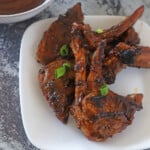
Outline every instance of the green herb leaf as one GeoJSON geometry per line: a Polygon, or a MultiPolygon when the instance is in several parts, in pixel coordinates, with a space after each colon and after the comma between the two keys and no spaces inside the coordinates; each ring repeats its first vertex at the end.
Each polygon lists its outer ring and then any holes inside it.
{"type": "Polygon", "coordinates": [[[102,29],[97,29],[95,32],[99,34],[104,32],[104,30],[102,29]]]}
{"type": "Polygon", "coordinates": [[[102,96],[106,96],[108,93],[109,89],[107,84],[103,85],[100,89],[100,93],[102,96]]]}
{"type": "Polygon", "coordinates": [[[63,64],[63,67],[67,68],[65,69],[70,69],[71,68],[71,64],[67,62],[63,64]]]}
{"type": "Polygon", "coordinates": [[[63,56],[67,56],[69,52],[69,49],[67,45],[65,44],[61,46],[63,47],[60,48],[60,55],[63,56]]]}
{"type": "Polygon", "coordinates": [[[58,68],[55,70],[55,76],[56,78],[60,78],[60,77],[64,76],[64,75],[66,72],[66,68],[62,66],[58,68]]]}
{"type": "Polygon", "coordinates": [[[64,76],[68,68],[69,70],[71,68],[71,64],[67,62],[66,63],[62,63],[64,64],[60,67],[56,69],[55,70],[55,76],[56,78],[60,78],[60,77],[64,76]]]}

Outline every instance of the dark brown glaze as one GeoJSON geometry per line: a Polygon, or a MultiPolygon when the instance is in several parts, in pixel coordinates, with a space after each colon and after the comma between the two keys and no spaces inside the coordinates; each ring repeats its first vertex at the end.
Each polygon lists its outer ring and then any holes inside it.
{"type": "Polygon", "coordinates": [[[0,0],[0,15],[7,15],[14,14],[22,12],[27,11],[34,8],[39,5],[43,3],[45,0],[24,0],[26,1],[20,0],[0,0]]]}
{"type": "Polygon", "coordinates": [[[126,31],[122,34],[122,35],[117,38],[116,38],[112,41],[111,42],[107,42],[107,44],[105,48],[105,53],[106,57],[108,55],[111,50],[112,52],[112,48],[113,50],[114,48],[119,42],[123,42],[127,44],[132,46],[132,45],[134,46],[140,43],[140,39],[138,35],[138,34],[133,27],[131,27],[126,31]]]}
{"type": "Polygon", "coordinates": [[[67,122],[69,114],[69,108],[72,103],[74,99],[74,78],[75,80],[74,73],[74,68],[73,70],[74,65],[70,62],[69,61],[65,60],[58,60],[52,62],[40,69],[39,73],[38,78],[43,94],[55,113],[58,119],[65,123],[67,122]],[[68,62],[71,64],[72,64],[71,69],[68,70],[66,74],[62,77],[57,79],[55,77],[55,69],[63,65],[64,62],[68,62]]]}
{"type": "Polygon", "coordinates": [[[103,69],[103,77],[105,78],[105,82],[108,84],[110,84],[114,83],[115,79],[117,74],[128,65],[134,64],[135,63],[135,59],[137,55],[141,52],[141,48],[133,46],[128,45],[124,43],[120,42],[121,43],[118,43],[115,47],[110,53],[109,55],[108,53],[108,56],[104,58],[102,67],[103,69]]]}
{"type": "Polygon", "coordinates": [[[87,77],[87,91],[92,92],[90,91],[96,92],[98,92],[96,91],[100,88],[99,87],[105,84],[105,82],[103,78],[102,67],[101,69],[102,62],[104,58],[104,51],[105,45],[105,41],[101,41],[100,45],[97,48],[93,54],[91,61],[90,67],[90,71],[87,77]]]}
{"type": "Polygon", "coordinates": [[[120,42],[123,42],[129,45],[136,45],[140,43],[140,39],[138,35],[138,34],[133,27],[130,27],[127,31],[122,34],[121,37],[119,37],[120,42]]]}
{"type": "Polygon", "coordinates": [[[127,126],[131,124],[134,118],[134,116],[135,112],[141,110],[142,108],[142,99],[143,95],[141,94],[137,94],[129,95],[126,97],[121,96],[112,92],[113,91],[109,91],[108,95],[104,97],[103,97],[98,93],[96,93],[92,92],[85,96],[81,103],[82,107],[81,111],[79,114],[75,113],[75,117],[77,121],[79,127],[86,137],[91,140],[96,141],[103,141],[117,133],[122,132],[127,126]],[[79,118],[80,116],[80,120],[78,120],[79,118]]]}
{"type": "Polygon", "coordinates": [[[75,102],[72,107],[71,112],[77,123],[78,127],[89,140],[98,141],[103,141],[117,133],[121,132],[124,129],[131,124],[134,117],[134,113],[142,108],[142,100],[143,94],[137,94],[129,95],[125,97],[118,95],[110,90],[106,96],[102,96],[99,91],[100,87],[105,84],[102,73],[103,46],[98,47],[94,53],[92,58],[92,62],[90,70],[88,77],[86,75],[86,61],[85,49],[81,48],[79,40],[77,38],[72,40],[71,47],[75,56],[75,64],[78,64],[80,67],[75,72],[76,84],[81,80],[84,84],[76,85],[75,90],[75,102]],[[86,82],[84,82],[87,81],[87,85],[86,82]]]}
{"type": "MultiPolygon", "coordinates": [[[[70,111],[76,121],[78,127],[88,139],[95,141],[103,141],[117,133],[119,133],[132,123],[135,112],[142,109],[142,102],[143,94],[134,94],[123,96],[117,94],[110,90],[106,96],[101,95],[99,89],[106,83],[113,83],[118,72],[120,72],[127,65],[134,65],[138,60],[142,52],[140,47],[134,45],[139,43],[139,38],[135,30],[131,27],[142,14],[144,9],[143,5],[135,11],[132,15],[119,24],[105,31],[101,34],[98,34],[92,31],[89,25],[83,23],[83,15],[81,9],[80,2],[70,9],[67,12],[64,16],[60,16],[51,26],[48,31],[46,31],[37,51],[37,59],[41,64],[48,64],[41,69],[40,69],[38,77],[43,94],[56,114],[57,118],[63,122],[66,123],[68,119],[69,111],[70,111]],[[58,79],[55,78],[55,69],[61,66],[65,62],[70,62],[72,67],[64,76],[58,79]],[[66,44],[70,47],[69,56],[70,61],[72,57],[71,52],[73,51],[75,58],[75,63],[68,61],[66,57],[62,59],[59,54],[60,47],[64,44],[66,44]],[[122,41],[125,43],[118,43],[122,41]],[[107,54],[106,53],[106,49],[108,49],[107,54]]],[[[146,53],[145,48],[143,48],[143,55],[146,53]]],[[[143,59],[148,58],[144,56],[141,58],[143,59]]]]}
{"type": "Polygon", "coordinates": [[[132,13],[134,14],[132,14],[119,24],[115,26],[113,26],[109,29],[108,29],[103,33],[100,35],[102,39],[114,39],[118,37],[126,31],[135,24],[136,21],[140,18],[144,11],[144,6],[141,6],[132,13]]]}
{"type": "Polygon", "coordinates": [[[84,35],[85,32],[87,32],[91,31],[91,28],[89,24],[79,24],[75,22],[75,23],[72,24],[72,30],[71,31],[72,37],[76,36],[76,37],[80,38],[81,43],[80,41],[81,46],[87,50],[87,51],[90,50],[91,50],[92,46],[91,48],[87,40],[84,35]]]}
{"type": "Polygon", "coordinates": [[[106,83],[109,84],[113,84],[115,81],[117,74],[128,65],[122,63],[119,58],[120,57],[112,55],[107,57],[108,58],[110,57],[110,60],[108,59],[105,59],[103,65],[103,76],[104,78],[106,83]]]}
{"type": "Polygon", "coordinates": [[[133,25],[137,20],[138,19],[140,18],[144,11],[144,6],[139,7],[137,10],[136,10],[128,17],[123,21],[115,26],[113,26],[109,29],[104,30],[104,32],[100,34],[98,34],[95,32],[85,32],[85,36],[89,42],[90,46],[94,47],[96,48],[98,43],[102,40],[106,39],[108,43],[109,42],[113,41],[119,37],[133,25]]]}
{"type": "Polygon", "coordinates": [[[137,55],[136,56],[134,60],[134,63],[130,65],[130,66],[142,68],[150,68],[150,47],[146,47],[142,46],[141,47],[140,46],[141,50],[139,54],[137,55]]]}
{"type": "MultiPolygon", "coordinates": [[[[36,56],[38,62],[45,65],[59,57],[60,57],[59,51],[60,51],[61,46],[65,44],[69,46],[71,39],[71,33],[72,23],[76,22],[78,23],[82,23],[83,21],[83,16],[80,3],[78,3],[75,5],[67,11],[65,15],[60,15],[58,19],[52,23],[52,24],[48,30],[48,31],[45,32],[43,37],[39,45],[36,56]]],[[[70,51],[69,55],[71,53],[70,51]]]]}
{"type": "Polygon", "coordinates": [[[85,49],[78,45],[81,45],[81,41],[80,38],[72,38],[71,44],[70,45],[74,52],[75,57],[76,56],[75,60],[76,60],[75,66],[78,66],[76,67],[75,68],[75,86],[79,88],[75,88],[75,96],[76,102],[74,103],[79,104],[81,99],[84,97],[87,86],[86,80],[87,70],[86,72],[87,62],[87,57],[85,49]],[[74,50],[75,48],[75,52],[74,50]]]}

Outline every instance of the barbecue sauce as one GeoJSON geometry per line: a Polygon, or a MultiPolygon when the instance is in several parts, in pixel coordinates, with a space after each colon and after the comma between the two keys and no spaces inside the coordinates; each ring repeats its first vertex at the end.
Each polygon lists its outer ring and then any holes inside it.
{"type": "Polygon", "coordinates": [[[44,2],[46,0],[0,0],[0,15],[7,15],[19,13],[26,11],[27,11],[34,8],[44,2]]]}

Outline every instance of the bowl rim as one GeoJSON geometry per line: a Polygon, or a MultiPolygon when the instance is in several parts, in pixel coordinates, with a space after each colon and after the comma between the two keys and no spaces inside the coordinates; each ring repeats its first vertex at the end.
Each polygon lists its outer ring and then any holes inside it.
{"type": "Polygon", "coordinates": [[[52,0],[46,0],[39,5],[33,8],[23,12],[11,14],[6,15],[8,14],[4,15],[6,14],[3,15],[0,15],[0,18],[12,17],[16,17],[21,15],[25,15],[37,10],[38,10],[50,2],[52,0]]]}

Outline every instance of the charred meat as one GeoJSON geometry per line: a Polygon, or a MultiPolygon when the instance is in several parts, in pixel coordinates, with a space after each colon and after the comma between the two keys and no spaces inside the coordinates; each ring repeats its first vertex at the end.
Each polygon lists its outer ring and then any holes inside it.
{"type": "Polygon", "coordinates": [[[134,63],[130,65],[130,66],[142,68],[150,68],[150,47],[147,47],[141,46],[138,48],[142,49],[140,51],[136,56],[134,60],[134,63]]]}
{"type": "Polygon", "coordinates": [[[114,83],[115,79],[117,74],[128,65],[132,65],[135,64],[136,60],[136,59],[141,52],[141,48],[139,47],[131,46],[121,42],[117,44],[114,49],[112,49],[108,56],[104,58],[102,64],[102,68],[103,76],[107,84],[111,84],[114,83]]]}
{"type": "Polygon", "coordinates": [[[108,94],[104,95],[98,90],[101,89],[105,83],[102,73],[102,62],[103,52],[102,47],[103,49],[103,44],[99,47],[97,49],[93,54],[91,66],[89,74],[87,78],[86,63],[86,56],[85,49],[81,47],[80,43],[78,38],[74,38],[71,43],[71,47],[75,56],[75,64],[78,64],[79,68],[75,72],[75,80],[76,84],[75,89],[75,101],[73,106],[71,110],[72,114],[76,121],[78,127],[88,139],[95,141],[103,141],[117,133],[121,132],[124,129],[131,124],[134,117],[135,112],[140,110],[142,107],[142,100],[143,94],[137,94],[129,95],[125,97],[119,95],[113,92],[108,89],[108,94]],[[82,84],[77,84],[80,82],[82,84]]]}
{"type": "Polygon", "coordinates": [[[75,79],[74,75],[74,71],[73,67],[74,65],[70,62],[66,60],[58,60],[52,62],[40,69],[39,73],[38,78],[43,94],[51,107],[52,107],[58,119],[65,123],[67,122],[69,114],[69,108],[72,103],[74,99],[74,79],[75,79]],[[65,64],[69,64],[71,68],[67,68],[64,75],[63,76],[58,78],[56,72],[58,68],[58,75],[62,73],[61,67],[65,64]],[[60,72],[59,70],[60,67],[60,72]]]}
{"type": "Polygon", "coordinates": [[[140,39],[138,35],[138,34],[133,27],[131,27],[119,37],[120,42],[123,42],[129,45],[136,45],[140,43],[140,39]]]}
{"type": "Polygon", "coordinates": [[[95,141],[104,141],[108,138],[113,136],[113,135],[122,131],[133,122],[135,112],[142,109],[142,102],[143,94],[140,93],[123,96],[117,94],[110,90],[107,85],[114,83],[116,76],[121,70],[127,66],[137,67],[150,68],[150,48],[136,45],[140,43],[140,39],[133,26],[135,23],[141,16],[144,10],[144,6],[141,6],[122,22],[108,29],[104,29],[101,33],[97,33],[91,29],[90,25],[83,23],[83,14],[81,8],[81,4],[78,3],[68,10],[64,15],[60,15],[58,19],[52,23],[48,30],[44,34],[37,51],[36,58],[38,62],[44,65],[39,71],[38,78],[42,92],[50,106],[55,113],[58,119],[64,123],[67,123],[70,111],[78,126],[78,127],[88,139],[95,141]],[[61,48],[65,45],[67,48],[67,55],[61,55],[61,48]]]}
{"type": "MultiPolygon", "coordinates": [[[[80,3],[77,3],[77,4],[68,10],[65,15],[60,15],[58,19],[52,23],[52,24],[48,30],[48,31],[45,32],[43,37],[39,45],[36,56],[37,57],[37,61],[42,64],[45,65],[52,61],[56,60],[56,58],[61,57],[59,52],[61,47],[65,44],[65,45],[69,45],[69,44],[71,40],[71,33],[72,23],[76,22],[78,23],[82,23],[83,21],[83,16],[80,3]]],[[[69,50],[69,54],[71,53],[69,50]]]]}
{"type": "Polygon", "coordinates": [[[105,48],[105,55],[107,56],[114,48],[118,43],[122,42],[129,45],[134,46],[140,43],[140,39],[138,35],[138,34],[133,27],[131,27],[126,31],[122,34],[122,35],[117,38],[116,38],[112,41],[111,42],[107,42],[107,44],[105,48]]]}
{"type": "Polygon", "coordinates": [[[91,46],[96,48],[98,43],[102,40],[104,40],[105,39],[108,43],[113,41],[119,37],[130,28],[132,27],[137,20],[138,19],[140,18],[143,13],[144,9],[144,6],[139,7],[137,10],[135,10],[132,14],[119,24],[115,26],[113,26],[109,29],[103,30],[105,31],[100,34],[96,34],[98,33],[91,31],[93,32],[86,32],[84,33],[86,38],[88,39],[89,43],[91,46]]]}

